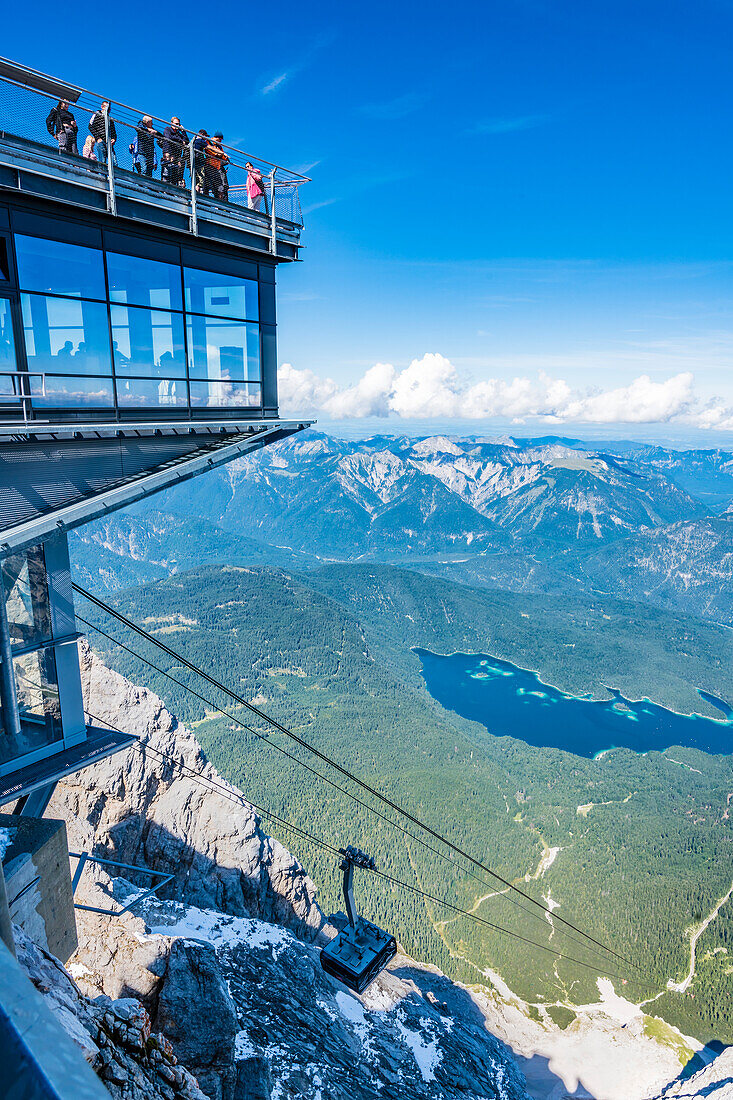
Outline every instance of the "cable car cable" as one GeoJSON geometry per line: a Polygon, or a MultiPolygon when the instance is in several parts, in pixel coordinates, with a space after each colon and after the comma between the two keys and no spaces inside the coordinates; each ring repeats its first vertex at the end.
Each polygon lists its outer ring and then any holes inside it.
{"type": "MultiPolygon", "coordinates": [[[[221,795],[241,807],[249,806],[322,849],[341,857],[343,850],[335,847],[328,842],[253,803],[243,795],[238,796],[230,789],[191,768],[175,758],[148,744],[143,744],[138,740],[134,746],[143,755],[150,752],[185,773],[195,782],[221,795]]],[[[372,873],[394,885],[449,909],[460,916],[464,916],[497,932],[511,937],[552,955],[599,973],[624,980],[623,976],[613,971],[601,970],[596,966],[573,957],[478,916],[474,913],[463,909],[446,899],[437,897],[412,884],[403,882],[375,868],[366,868],[372,873]]],[[[105,719],[87,712],[88,717],[121,734],[126,733],[105,719]]]]}
{"type": "Polygon", "coordinates": [[[417,826],[483,871],[527,900],[542,912],[568,927],[627,965],[637,966],[629,960],[564,918],[555,915],[546,907],[489,867],[440,834],[407,810],[397,804],[292,731],[198,667],[144,629],[73,581],[72,588],[79,594],[124,625],[165,652],[174,660],[198,675],[231,698],[342,774],[417,826]]]}
{"type": "MultiPolygon", "coordinates": [[[[422,838],[409,831],[374,807],[364,802],[351,792],[298,758],[264,734],[214,703],[193,688],[177,679],[170,673],[143,656],[135,650],[77,613],[77,619],[104,637],[200,700],[207,706],[218,712],[257,737],[315,776],[401,832],[439,857],[483,884],[488,885],[486,879],[467,868],[463,867],[449,855],[435,848],[422,838]]],[[[603,959],[603,954],[561,928],[556,931],[591,954],[603,959]]],[[[504,891],[497,891],[497,895],[532,916],[544,919],[504,891]]]]}

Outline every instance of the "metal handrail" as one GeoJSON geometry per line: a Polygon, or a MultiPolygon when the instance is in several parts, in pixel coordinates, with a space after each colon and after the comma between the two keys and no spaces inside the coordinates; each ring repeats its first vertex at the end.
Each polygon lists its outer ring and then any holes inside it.
{"type": "MultiPolygon", "coordinates": [[[[87,95],[101,103],[105,101],[141,117],[147,115],[155,121],[168,125],[169,121],[146,111],[142,111],[115,99],[76,85],[67,85],[77,90],[78,96],[87,95]]],[[[253,154],[249,154],[237,147],[221,143],[225,149],[230,149],[246,160],[256,160],[272,169],[285,172],[292,177],[291,183],[303,183],[312,182],[312,178],[253,154]]],[[[0,56],[0,62],[12,66],[16,66],[19,72],[24,71],[31,75],[56,80],[60,85],[69,83],[53,76],[20,64],[8,58],[0,56]]],[[[59,97],[25,82],[2,74],[1,80],[32,91],[53,101],[58,101],[59,97]]],[[[191,126],[183,129],[192,130],[191,126]]],[[[127,120],[115,120],[123,122],[127,120]]]]}
{"type": "MultiPolygon", "coordinates": [[[[247,221],[260,224],[263,237],[267,233],[269,251],[277,256],[277,226],[287,234],[303,224],[298,191],[310,178],[260,158],[250,157],[240,150],[194,130],[181,127],[188,144],[162,137],[167,124],[158,116],[150,115],[150,139],[146,142],[140,114],[113,99],[104,115],[103,136],[91,131],[82,150],[87,126],[99,109],[100,98],[92,102],[81,102],[86,93],[80,89],[76,98],[68,94],[76,127],[58,147],[65,167],[74,172],[81,168],[98,182],[104,181],[109,213],[117,215],[117,189],[131,187],[131,175],[136,181],[136,201],[144,201],[145,183],[153,184],[146,192],[158,200],[151,205],[159,206],[163,193],[169,200],[177,192],[188,204],[190,231],[198,236],[199,224],[198,197],[224,202],[230,209],[248,207],[247,221]],[[266,193],[263,203],[246,199],[247,185],[240,181],[245,174],[248,181],[253,164],[262,175],[266,193]],[[195,143],[203,138],[203,147],[194,149],[195,143]],[[186,171],[190,173],[190,184],[184,180],[186,171]],[[222,152],[219,165],[215,150],[222,152]]],[[[0,57],[0,89],[6,88],[4,119],[0,123],[0,134],[12,143],[46,150],[56,145],[45,132],[46,107],[57,102],[55,94],[33,84],[31,69],[19,69],[0,57]],[[26,83],[7,72],[8,66],[17,77],[26,74],[26,83]]]]}
{"type": "MultiPolygon", "coordinates": [[[[41,397],[47,397],[46,388],[46,373],[38,371],[3,371],[1,376],[23,379],[23,378],[38,377],[42,378],[42,388],[41,397]]],[[[22,407],[24,423],[28,424],[28,402],[32,402],[34,395],[29,392],[24,392],[19,388],[19,392],[11,395],[22,402],[22,407]]],[[[0,395],[0,404],[2,404],[2,397],[5,395],[0,395]]]]}
{"type": "Polygon", "coordinates": [[[103,857],[94,856],[85,852],[80,853],[69,851],[69,857],[77,859],[78,863],[72,882],[72,897],[76,895],[76,890],[84,868],[87,863],[93,863],[105,866],[110,866],[143,874],[151,877],[159,876],[160,880],[149,889],[135,896],[129,903],[119,910],[104,909],[74,902],[74,908],[106,916],[120,916],[129,911],[134,906],[151,896],[174,879],[174,874],[150,869],[145,867],[129,865],[103,857]]]}

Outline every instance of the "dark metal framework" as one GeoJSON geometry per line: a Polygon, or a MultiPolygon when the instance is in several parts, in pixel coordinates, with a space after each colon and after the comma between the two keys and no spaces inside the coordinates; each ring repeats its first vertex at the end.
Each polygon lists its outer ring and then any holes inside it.
{"type": "Polygon", "coordinates": [[[74,908],[95,913],[99,915],[119,917],[149,897],[155,895],[161,888],[174,879],[174,874],[151,870],[147,868],[118,862],[105,857],[94,856],[86,852],[78,853],[69,851],[70,858],[78,860],[77,867],[72,880],[72,895],[75,895],[84,868],[87,863],[91,863],[118,868],[151,877],[156,877],[160,880],[147,890],[135,896],[124,907],[117,909],[107,909],[75,903],[74,908]]]}
{"type": "Polygon", "coordinates": [[[277,415],[275,265],[243,251],[202,245],[178,234],[125,229],[101,215],[61,216],[50,205],[17,201],[0,208],[0,391],[0,418],[24,420],[73,420],[81,414],[87,419],[108,421],[221,419],[277,415]],[[110,366],[101,373],[84,373],[69,352],[62,364],[57,353],[48,370],[37,370],[25,342],[23,308],[27,335],[33,334],[33,310],[89,312],[98,331],[104,314],[107,346],[98,345],[110,366]],[[49,242],[48,249],[98,261],[102,281],[92,296],[29,285],[17,253],[30,241],[49,242]],[[152,269],[165,267],[171,278],[177,269],[178,287],[173,282],[169,307],[144,304],[140,299],[127,301],[111,283],[110,268],[112,259],[117,269],[123,261],[149,267],[153,281],[152,269]],[[161,333],[169,348],[166,357],[177,362],[170,378],[162,364],[148,373],[131,367],[118,338],[126,331],[123,321],[149,326],[149,341],[161,333]],[[215,284],[218,276],[224,287],[252,288],[240,317],[216,305],[215,284]],[[81,385],[93,383],[106,392],[62,404],[57,381],[63,377],[81,385]],[[238,347],[220,347],[220,357],[235,354],[232,370],[227,362],[212,367],[208,343],[217,330],[238,347]],[[193,281],[199,281],[208,273],[212,287],[204,313],[195,308],[193,281]],[[15,350],[15,363],[7,345],[12,334],[15,350]],[[239,348],[242,356],[241,370],[236,355],[239,348]],[[136,396],[141,384],[148,388],[136,396]]]}

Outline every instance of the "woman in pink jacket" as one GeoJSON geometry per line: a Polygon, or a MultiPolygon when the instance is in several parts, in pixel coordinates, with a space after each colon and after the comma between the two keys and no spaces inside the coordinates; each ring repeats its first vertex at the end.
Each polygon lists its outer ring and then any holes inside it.
{"type": "Polygon", "coordinates": [[[248,162],[245,167],[247,171],[247,190],[248,208],[251,210],[266,212],[265,207],[265,195],[263,183],[263,179],[261,171],[248,162]]]}

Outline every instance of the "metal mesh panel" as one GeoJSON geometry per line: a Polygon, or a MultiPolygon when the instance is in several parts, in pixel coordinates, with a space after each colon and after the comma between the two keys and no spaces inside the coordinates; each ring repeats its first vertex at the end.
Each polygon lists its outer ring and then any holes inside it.
{"type": "Polygon", "coordinates": [[[270,227],[274,211],[275,219],[298,227],[303,225],[299,188],[308,178],[216,141],[209,131],[184,126],[173,130],[169,122],[112,101],[106,120],[100,112],[102,98],[82,90],[75,101],[60,101],[50,94],[0,76],[0,138],[31,153],[53,151],[73,163],[75,169],[92,173],[105,181],[109,174],[107,158],[112,153],[114,176],[133,174],[143,186],[148,178],[154,191],[183,192],[193,206],[198,200],[220,202],[248,209],[252,217],[270,227]]]}

